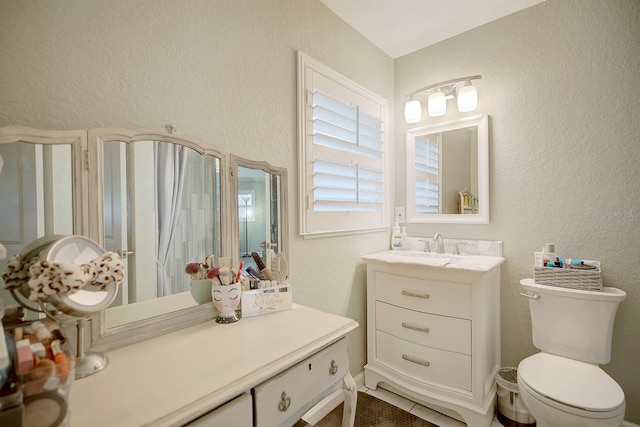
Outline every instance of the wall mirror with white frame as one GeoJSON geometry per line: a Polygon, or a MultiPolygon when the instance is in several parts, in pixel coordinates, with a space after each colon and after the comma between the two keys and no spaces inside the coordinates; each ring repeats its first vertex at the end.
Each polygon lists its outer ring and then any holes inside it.
{"type": "Polygon", "coordinates": [[[480,115],[443,123],[410,129],[406,133],[407,207],[407,223],[450,223],[489,224],[489,150],[488,115],[480,115]]]}
{"type": "MultiPolygon", "coordinates": [[[[106,249],[120,253],[126,266],[126,277],[113,304],[91,320],[91,348],[104,351],[211,319],[215,312],[212,304],[197,305],[189,291],[189,276],[183,271],[186,261],[201,261],[208,255],[229,257],[239,263],[238,226],[241,216],[237,203],[239,187],[232,185],[229,178],[230,154],[176,131],[170,125],[165,129],[125,129],[113,128],[66,131],[39,130],[16,126],[0,127],[0,151],[6,161],[0,185],[0,239],[6,246],[8,256],[19,253],[23,247],[37,238],[52,234],[81,234],[93,239],[106,249]]],[[[267,241],[267,233],[274,237],[269,245],[279,251],[286,250],[286,170],[261,163],[241,159],[233,164],[242,171],[257,167],[264,175],[262,189],[254,193],[256,208],[260,202],[269,214],[254,215],[262,222],[261,240],[267,241]]],[[[0,291],[0,296],[10,305],[13,298],[8,292],[0,291]]],[[[0,270],[4,270],[5,260],[0,262],[0,270]]]]}

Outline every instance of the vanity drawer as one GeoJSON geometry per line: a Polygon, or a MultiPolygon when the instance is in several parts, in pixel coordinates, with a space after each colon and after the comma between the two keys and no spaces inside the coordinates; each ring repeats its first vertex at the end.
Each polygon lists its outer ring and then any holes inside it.
{"type": "Polygon", "coordinates": [[[379,361],[394,370],[415,380],[442,384],[471,391],[471,360],[470,356],[423,346],[400,339],[381,331],[376,331],[376,356],[379,361]]]}
{"type": "Polygon", "coordinates": [[[337,383],[348,373],[348,365],[347,340],[344,338],[325,349],[317,353],[253,389],[254,405],[255,411],[254,415],[255,427],[280,425],[288,421],[298,421],[289,419],[305,407],[311,402],[317,397],[337,383]]]}
{"type": "Polygon", "coordinates": [[[188,424],[184,427],[209,427],[224,426],[251,427],[253,422],[252,417],[252,406],[251,395],[245,393],[229,402],[204,415],[188,424]]]}
{"type": "Polygon", "coordinates": [[[429,314],[402,308],[382,302],[376,301],[376,329],[383,331],[402,339],[418,344],[445,350],[471,355],[471,321],[466,319],[429,314]]]}
{"type": "Polygon", "coordinates": [[[376,300],[413,310],[429,313],[468,319],[471,319],[471,287],[468,283],[437,281],[412,277],[397,276],[376,270],[375,281],[376,300]]]}

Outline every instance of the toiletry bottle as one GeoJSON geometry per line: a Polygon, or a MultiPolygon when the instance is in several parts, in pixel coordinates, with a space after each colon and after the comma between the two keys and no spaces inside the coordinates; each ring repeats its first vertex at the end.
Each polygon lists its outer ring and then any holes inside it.
{"type": "Polygon", "coordinates": [[[408,247],[407,237],[406,226],[402,226],[404,227],[401,227],[401,248],[403,248],[403,249],[408,247]]]}
{"type": "Polygon", "coordinates": [[[391,242],[391,246],[393,250],[399,250],[401,247],[402,239],[401,230],[398,221],[396,220],[392,228],[391,242]]]}
{"type": "Polygon", "coordinates": [[[554,262],[556,258],[555,249],[555,244],[551,243],[547,243],[542,249],[542,266],[546,266],[545,267],[549,266],[553,267],[554,266],[554,262]],[[548,264],[550,263],[551,265],[548,264]]]}

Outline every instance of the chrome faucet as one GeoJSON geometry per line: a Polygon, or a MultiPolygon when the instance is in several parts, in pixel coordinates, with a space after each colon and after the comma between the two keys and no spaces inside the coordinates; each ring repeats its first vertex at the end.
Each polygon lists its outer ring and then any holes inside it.
{"type": "Polygon", "coordinates": [[[443,239],[440,233],[436,233],[434,236],[433,240],[437,242],[437,246],[436,253],[439,254],[444,254],[445,252],[444,246],[443,239]]]}

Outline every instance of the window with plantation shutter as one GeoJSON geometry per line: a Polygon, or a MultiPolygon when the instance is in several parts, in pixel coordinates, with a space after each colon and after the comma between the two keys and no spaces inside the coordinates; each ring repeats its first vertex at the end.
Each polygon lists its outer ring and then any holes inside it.
{"type": "Polygon", "coordinates": [[[299,104],[299,139],[300,233],[307,236],[375,230],[387,227],[386,214],[388,210],[386,184],[387,101],[354,83],[332,70],[299,52],[298,70],[299,104]]]}

